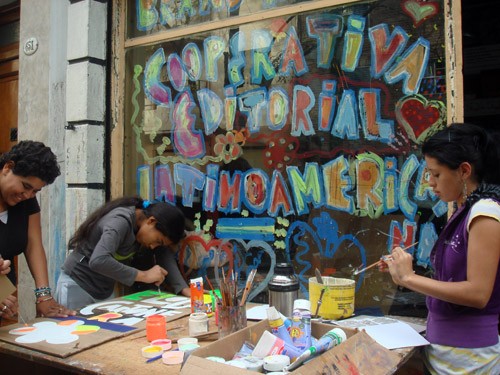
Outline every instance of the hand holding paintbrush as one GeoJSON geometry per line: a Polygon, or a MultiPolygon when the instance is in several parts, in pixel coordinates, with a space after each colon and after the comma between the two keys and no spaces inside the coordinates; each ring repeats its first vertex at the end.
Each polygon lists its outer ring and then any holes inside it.
{"type": "MultiPolygon", "coordinates": [[[[389,259],[393,259],[391,257],[391,255],[388,255],[384,256],[376,262],[369,265],[361,269],[356,269],[353,274],[355,276],[373,267],[381,265],[389,259]]],[[[418,244],[418,241],[414,243],[401,249],[404,251],[405,251],[418,244]]]]}

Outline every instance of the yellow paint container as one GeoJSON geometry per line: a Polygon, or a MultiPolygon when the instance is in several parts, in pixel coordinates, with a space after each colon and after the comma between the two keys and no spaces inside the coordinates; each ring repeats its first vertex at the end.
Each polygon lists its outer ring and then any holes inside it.
{"type": "Polygon", "coordinates": [[[311,305],[311,314],[314,315],[317,309],[318,301],[320,297],[322,289],[324,288],[324,292],[322,296],[322,301],[318,313],[323,319],[330,319],[335,320],[350,317],[354,311],[355,285],[355,281],[350,279],[327,277],[323,276],[323,285],[318,282],[316,277],[309,278],[309,297],[311,305]]]}

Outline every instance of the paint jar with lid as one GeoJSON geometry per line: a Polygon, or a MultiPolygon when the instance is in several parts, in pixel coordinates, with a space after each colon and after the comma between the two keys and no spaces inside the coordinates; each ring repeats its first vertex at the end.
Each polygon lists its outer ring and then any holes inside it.
{"type": "Polygon", "coordinates": [[[283,371],[284,368],[290,364],[290,359],[288,356],[280,354],[276,354],[278,355],[271,355],[264,358],[263,368],[265,372],[266,373],[279,371],[283,371]]]}
{"type": "Polygon", "coordinates": [[[160,339],[166,339],[167,335],[166,320],[165,316],[156,314],[155,315],[151,315],[146,318],[146,332],[147,340],[151,342],[152,341],[160,339]]]}
{"type": "Polygon", "coordinates": [[[208,332],[209,326],[208,315],[205,313],[191,313],[189,319],[189,334],[190,336],[194,336],[208,332]]]}

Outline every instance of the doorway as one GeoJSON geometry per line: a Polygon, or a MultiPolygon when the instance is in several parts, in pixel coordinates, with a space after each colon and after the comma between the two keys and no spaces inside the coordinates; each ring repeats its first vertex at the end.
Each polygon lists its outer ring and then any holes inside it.
{"type": "Polygon", "coordinates": [[[15,1],[0,7],[0,154],[9,150],[17,141],[18,100],[19,53],[20,1],[15,1]]]}

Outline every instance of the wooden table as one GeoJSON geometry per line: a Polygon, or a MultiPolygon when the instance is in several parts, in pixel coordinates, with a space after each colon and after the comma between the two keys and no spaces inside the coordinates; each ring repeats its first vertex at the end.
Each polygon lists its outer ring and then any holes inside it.
{"type": "MultiPolygon", "coordinates": [[[[163,374],[179,374],[181,365],[172,366],[163,364],[161,359],[147,364],[146,359],[141,356],[141,348],[149,344],[146,338],[146,332],[144,330],[85,350],[65,358],[57,357],[15,345],[0,341],[0,374],[26,374],[22,370],[29,371],[31,375],[36,368],[35,374],[48,374],[55,375],[72,373],[85,374],[107,374],[111,375],[126,374],[143,374],[147,372],[148,375],[163,374]]],[[[167,323],[167,335],[175,342],[177,338],[189,336],[188,329],[188,316],[167,323]]],[[[199,339],[199,345],[206,345],[217,339],[217,333],[199,339]]],[[[210,324],[212,328],[216,325],[211,317],[210,324]]],[[[177,348],[177,344],[173,343],[173,349],[177,348]]]]}
{"type": "MultiPolygon", "coordinates": [[[[61,358],[35,351],[26,348],[0,341],[0,371],[2,375],[15,374],[45,375],[46,374],[55,375],[75,373],[80,374],[107,375],[144,374],[151,375],[160,374],[164,375],[179,374],[181,365],[172,366],[163,364],[161,359],[147,364],[146,359],[141,356],[141,348],[149,344],[144,330],[85,350],[65,358],[61,358]]],[[[188,317],[184,317],[167,324],[168,336],[174,340],[178,338],[188,336],[188,317]]],[[[415,348],[395,349],[401,357],[398,373],[404,374],[401,369],[410,357],[416,352],[415,348]]],[[[216,333],[203,338],[199,338],[199,345],[207,345],[218,338],[216,333]]],[[[212,317],[210,323],[212,329],[216,326],[212,317]]],[[[178,344],[174,344],[172,348],[176,348],[178,344]]]]}

